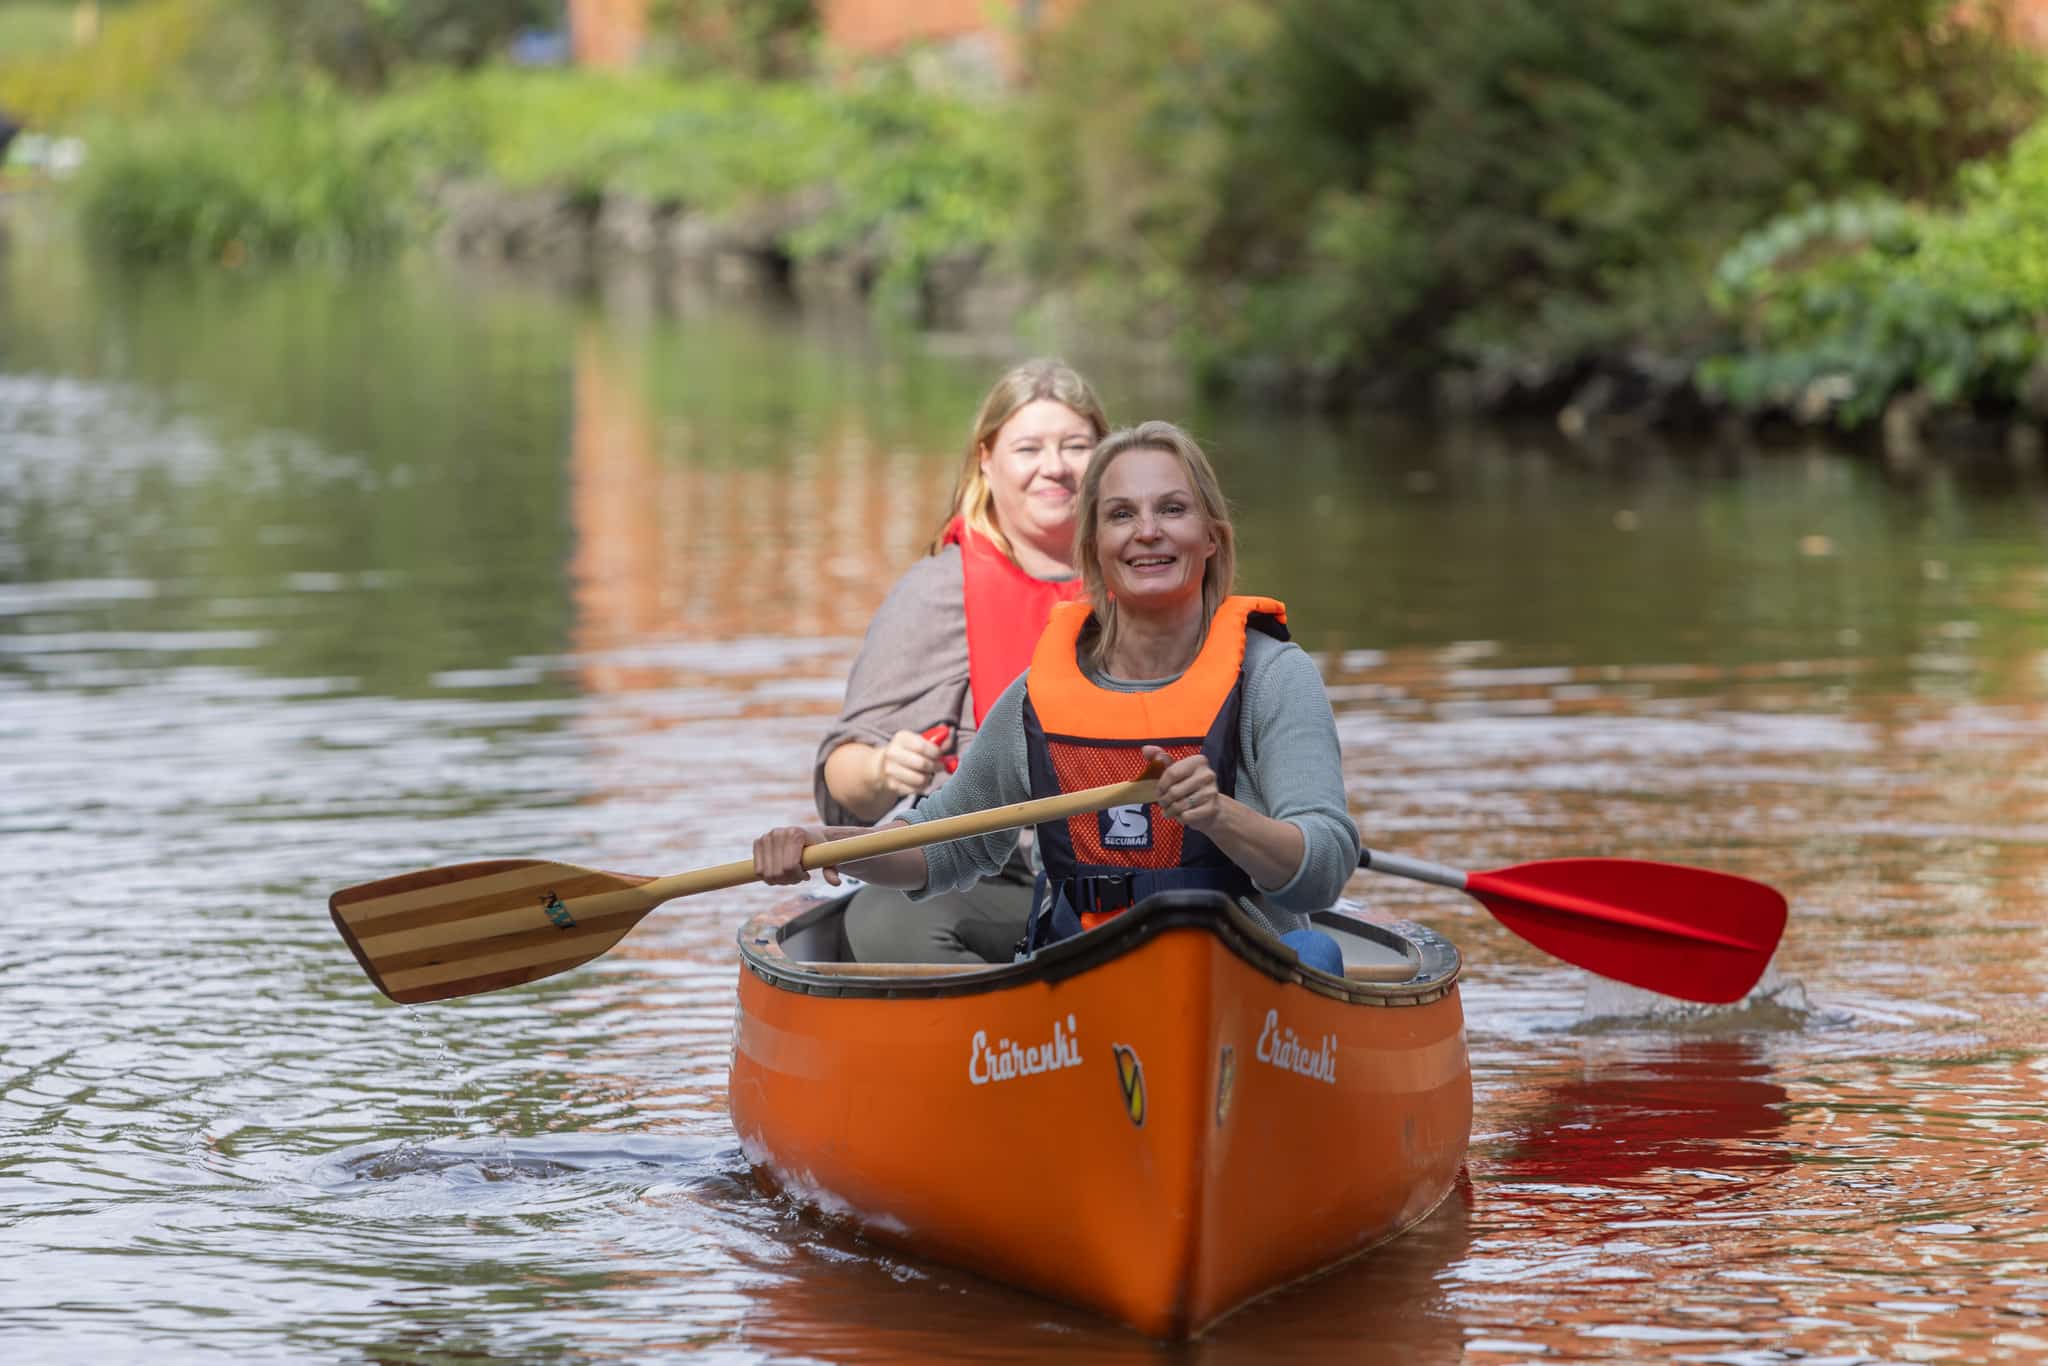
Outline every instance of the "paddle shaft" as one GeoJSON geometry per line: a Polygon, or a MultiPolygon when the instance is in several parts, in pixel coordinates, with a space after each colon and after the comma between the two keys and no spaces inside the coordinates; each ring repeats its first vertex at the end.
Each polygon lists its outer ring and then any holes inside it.
{"type": "Polygon", "coordinates": [[[1359,863],[1360,868],[1438,885],[1462,891],[1467,888],[1468,874],[1446,866],[1422,860],[1362,848],[1359,863]]]}
{"type": "MultiPolygon", "coordinates": [[[[1125,783],[1107,785],[927,822],[920,822],[812,845],[804,849],[803,864],[807,870],[841,866],[881,855],[1048,822],[1119,806],[1147,804],[1158,799],[1156,774],[1125,783]]],[[[751,860],[743,860],[651,880],[635,890],[650,906],[673,898],[746,884],[759,879],[751,860]]]]}

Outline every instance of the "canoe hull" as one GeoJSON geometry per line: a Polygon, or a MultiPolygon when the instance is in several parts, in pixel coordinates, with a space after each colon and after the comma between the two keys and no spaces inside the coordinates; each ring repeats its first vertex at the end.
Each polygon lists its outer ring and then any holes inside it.
{"type": "Polygon", "coordinates": [[[1357,1253],[1420,1220],[1451,1190],[1468,1141],[1472,1095],[1455,971],[1420,990],[1361,993],[1265,952],[1232,910],[1168,908],[1126,927],[1121,940],[1042,971],[999,970],[983,989],[928,981],[864,988],[844,977],[820,982],[753,960],[742,970],[730,1106],[747,1158],[768,1180],[882,1241],[1107,1313],[1157,1338],[1188,1337],[1250,1298],[1357,1253]]]}

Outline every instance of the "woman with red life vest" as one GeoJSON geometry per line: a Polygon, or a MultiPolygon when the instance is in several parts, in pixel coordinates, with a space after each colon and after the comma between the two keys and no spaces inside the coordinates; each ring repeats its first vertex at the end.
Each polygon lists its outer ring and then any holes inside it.
{"type": "MultiPolygon", "coordinates": [[[[839,827],[882,820],[947,780],[1005,687],[1023,671],[1054,603],[1076,599],[1083,589],[1072,562],[1079,481],[1090,454],[1109,428],[1100,404],[1082,376],[1060,362],[1034,359],[1006,373],[983,399],[948,513],[927,555],[904,574],[877,611],[852,669],[841,714],[816,751],[814,794],[821,819],[839,827]]],[[[852,954],[858,961],[1007,962],[1031,907],[1032,870],[1023,853],[1012,853],[1005,866],[982,881],[911,906],[900,891],[875,885],[862,889],[843,917],[852,954]]]]}
{"type": "MultiPolygon", "coordinates": [[[[1284,606],[1271,599],[1233,595],[1235,536],[1214,471],[1197,442],[1169,423],[1153,422],[1110,435],[1097,447],[1081,480],[1076,544],[1088,600],[1056,607],[1026,672],[987,709],[979,739],[948,786],[901,817],[912,823],[1132,778],[1153,758],[1166,762],[1156,804],[1086,815],[1037,829],[1044,870],[1027,932],[1027,950],[1094,926],[1156,891],[1208,887],[1233,895],[1313,967],[1341,974],[1341,955],[1333,938],[1308,926],[1307,913],[1333,904],[1358,862],[1359,836],[1348,811],[1333,715],[1313,661],[1287,638],[1284,606]]],[[[850,863],[846,870],[870,883],[905,889],[917,902],[998,874],[1018,843],[1010,831],[850,863]]],[[[770,883],[802,882],[802,849],[855,831],[785,826],[755,841],[755,869],[770,883]]]]}

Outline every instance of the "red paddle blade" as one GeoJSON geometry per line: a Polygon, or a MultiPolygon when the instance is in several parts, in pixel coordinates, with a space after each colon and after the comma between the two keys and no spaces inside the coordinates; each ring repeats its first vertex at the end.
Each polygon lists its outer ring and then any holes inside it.
{"type": "Polygon", "coordinates": [[[1650,861],[1602,858],[1576,858],[1540,861],[1468,876],[1466,889],[1511,930],[1548,953],[1608,978],[1687,1000],[1720,1004],[1740,999],[1758,981],[1782,934],[1787,918],[1786,898],[1765,884],[1726,873],[1650,861]]]}

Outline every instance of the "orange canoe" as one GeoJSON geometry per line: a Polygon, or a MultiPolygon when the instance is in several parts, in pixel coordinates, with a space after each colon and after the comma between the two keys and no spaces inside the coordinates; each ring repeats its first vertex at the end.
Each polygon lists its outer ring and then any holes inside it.
{"type": "Polygon", "coordinates": [[[1381,1243],[1426,1216],[1448,1193],[1466,1154],[1472,1102],[1454,946],[1426,930],[1327,912],[1316,919],[1345,949],[1344,979],[1307,969],[1222,896],[1163,895],[1023,963],[972,968],[843,962],[842,902],[802,901],[752,919],[740,932],[742,964],[730,1086],[731,1114],[748,1160],[765,1179],[885,1243],[1107,1313],[1156,1338],[1187,1338],[1250,1299],[1381,1243]]]}

